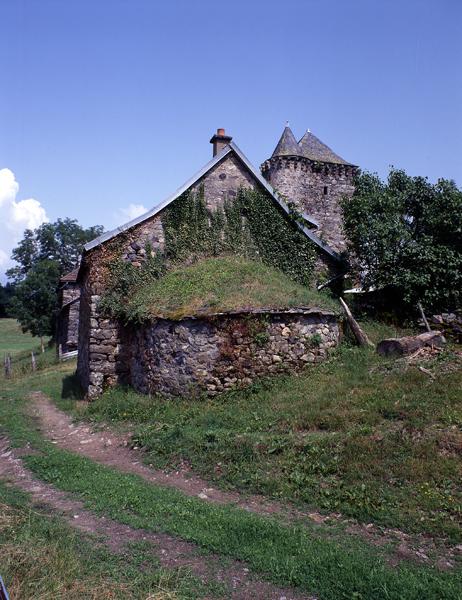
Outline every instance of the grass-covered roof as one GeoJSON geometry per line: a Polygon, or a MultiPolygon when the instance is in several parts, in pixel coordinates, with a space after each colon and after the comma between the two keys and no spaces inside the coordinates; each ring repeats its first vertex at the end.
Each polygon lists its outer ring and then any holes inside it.
{"type": "Polygon", "coordinates": [[[284,309],[292,307],[312,307],[328,310],[338,309],[337,303],[328,296],[296,283],[281,271],[268,266],[259,261],[253,261],[235,256],[225,256],[205,259],[190,265],[179,267],[170,271],[158,280],[152,281],[137,289],[128,302],[128,313],[137,314],[138,318],[145,319],[160,317],[175,319],[180,319],[187,316],[211,314],[261,308],[284,309]]]}

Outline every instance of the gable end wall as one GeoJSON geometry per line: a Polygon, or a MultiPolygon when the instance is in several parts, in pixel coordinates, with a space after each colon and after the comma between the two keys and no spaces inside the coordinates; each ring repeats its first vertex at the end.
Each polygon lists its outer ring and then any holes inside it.
{"type": "MultiPolygon", "coordinates": [[[[165,243],[161,212],[146,221],[137,225],[89,251],[84,258],[85,266],[82,271],[82,287],[79,335],[78,377],[87,396],[93,398],[99,395],[104,388],[120,382],[129,383],[129,375],[128,366],[130,357],[126,354],[128,346],[124,341],[126,333],[121,325],[101,315],[98,306],[100,298],[104,291],[109,263],[118,258],[122,258],[139,267],[146,258],[146,243],[150,244],[153,250],[163,250],[165,243]]],[[[204,186],[204,196],[208,207],[213,209],[223,205],[225,199],[233,199],[241,187],[255,188],[257,183],[252,175],[235,155],[229,153],[190,189],[198,190],[200,186],[204,186]]]]}

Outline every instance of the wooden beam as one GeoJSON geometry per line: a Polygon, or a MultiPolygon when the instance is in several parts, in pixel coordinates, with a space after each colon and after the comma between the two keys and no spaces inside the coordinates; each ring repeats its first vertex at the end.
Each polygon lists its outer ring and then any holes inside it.
{"type": "Polygon", "coordinates": [[[366,334],[361,328],[357,322],[354,318],[348,306],[344,300],[340,296],[340,302],[345,313],[347,321],[354,336],[357,342],[361,346],[368,346],[373,347],[373,345],[366,334]]]}

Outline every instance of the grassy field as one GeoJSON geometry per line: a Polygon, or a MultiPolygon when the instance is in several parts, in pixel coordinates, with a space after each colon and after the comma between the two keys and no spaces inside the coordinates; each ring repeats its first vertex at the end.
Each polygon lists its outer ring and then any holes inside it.
{"type": "Polygon", "coordinates": [[[109,600],[117,598],[128,598],[160,600],[191,599],[207,597],[211,591],[187,572],[163,569],[153,560],[147,544],[133,544],[124,555],[113,554],[97,544],[97,540],[76,532],[58,517],[48,514],[46,510],[32,505],[27,495],[0,482],[0,571],[7,584],[11,600],[72,600],[79,598],[98,600],[109,600]]]}
{"type": "MultiPolygon", "coordinates": [[[[136,476],[122,473],[61,449],[43,439],[29,414],[27,394],[30,389],[39,389],[56,398],[61,395],[63,380],[70,372],[70,365],[60,365],[2,387],[0,401],[0,427],[9,434],[14,446],[22,447],[23,459],[36,476],[82,500],[87,508],[98,514],[146,531],[163,531],[194,543],[206,553],[211,551],[228,558],[244,560],[255,573],[259,573],[277,583],[297,587],[323,600],[383,598],[401,600],[457,599],[462,585],[461,571],[444,572],[404,560],[398,565],[389,565],[387,558],[387,548],[376,547],[359,538],[345,534],[332,537],[315,525],[284,525],[274,518],[260,516],[231,506],[213,505],[170,488],[163,488],[150,484],[136,476]]],[[[153,573],[140,582],[146,572],[146,562],[136,556],[128,559],[123,571],[117,573],[117,558],[111,555],[92,553],[85,557],[85,545],[77,540],[72,544],[69,536],[56,536],[51,525],[51,536],[41,533],[43,524],[33,522],[32,527],[24,521],[25,525],[9,533],[6,542],[20,555],[21,551],[29,558],[23,562],[10,560],[11,553],[1,553],[0,568],[7,576],[8,584],[22,585],[29,589],[46,585],[55,586],[49,594],[35,597],[55,597],[72,598],[72,594],[61,596],[54,590],[71,586],[80,576],[85,586],[111,586],[115,589],[123,583],[133,586],[125,593],[127,598],[146,598],[150,592],[152,598],[220,598],[219,589],[202,590],[195,585],[192,592],[190,575],[179,579],[170,574],[167,580],[175,583],[174,595],[155,596],[157,582],[153,573]],[[51,563],[48,571],[53,575],[47,585],[43,580],[44,571],[39,568],[42,561],[33,560],[37,552],[42,552],[51,563]],[[137,569],[141,572],[133,582],[129,575],[137,569]],[[136,581],[141,587],[133,589],[136,581]]],[[[8,497],[1,496],[7,519],[19,496],[10,488],[8,497]]]]}
{"type": "Polygon", "coordinates": [[[34,351],[37,371],[43,369],[58,361],[57,360],[55,347],[45,346],[45,352],[42,353],[40,347],[40,339],[27,333],[23,333],[17,321],[13,319],[0,319],[0,359],[2,362],[0,372],[0,381],[5,380],[5,373],[3,367],[3,362],[4,356],[9,354],[11,357],[11,377],[16,378],[21,377],[31,372],[32,368],[31,357],[31,352],[34,351]]]}
{"type": "Polygon", "coordinates": [[[13,356],[18,353],[26,351],[34,350],[40,347],[40,340],[27,333],[26,334],[22,333],[20,326],[15,319],[5,318],[0,319],[0,355],[3,359],[4,354],[10,354],[13,356]]]}
{"type": "MultiPolygon", "coordinates": [[[[134,431],[134,443],[145,447],[147,462],[170,469],[189,464],[193,470],[224,487],[260,493],[316,511],[396,529],[435,549],[461,542],[460,486],[462,409],[460,356],[451,349],[424,363],[426,372],[400,362],[380,359],[374,353],[345,345],[328,361],[299,375],[263,382],[253,388],[213,399],[191,400],[150,398],[122,389],[113,390],[91,405],[82,405],[73,394],[72,364],[58,364],[3,384],[0,393],[0,430],[8,434],[14,446],[22,448],[23,460],[36,477],[81,500],[93,513],[145,531],[162,532],[195,543],[202,553],[214,552],[226,560],[243,560],[253,572],[280,585],[293,586],[322,600],[383,598],[401,600],[459,599],[462,582],[460,560],[447,572],[405,556],[394,562],[396,544],[389,541],[382,545],[348,531],[349,521],[287,523],[277,518],[253,514],[233,506],[212,504],[174,489],[156,486],[134,475],[123,473],[62,449],[43,439],[30,413],[28,391],[41,390],[77,417],[107,422],[134,431]]],[[[126,598],[221,598],[229,594],[219,586],[205,585],[187,573],[169,570],[148,562],[146,549],[140,548],[121,557],[93,546],[91,541],[29,501],[22,493],[0,486],[1,545],[9,550],[0,554],[0,570],[18,598],[73,598],[77,589],[86,598],[113,598],[123,593],[126,598]]],[[[386,327],[368,324],[368,332],[374,340],[395,333],[386,327]]]]}
{"type": "MultiPolygon", "coordinates": [[[[448,350],[430,361],[425,368],[435,373],[434,379],[414,366],[379,358],[375,353],[344,345],[330,361],[300,374],[261,383],[245,391],[233,392],[219,398],[162,400],[139,395],[129,389],[112,389],[86,408],[83,417],[125,425],[133,434],[134,444],[145,448],[148,461],[158,467],[174,470],[185,463],[202,476],[222,486],[284,499],[327,512],[339,512],[360,520],[416,532],[427,532],[461,541],[462,491],[460,484],[462,440],[462,358],[448,350]]],[[[394,332],[368,327],[373,339],[394,332]]]]}

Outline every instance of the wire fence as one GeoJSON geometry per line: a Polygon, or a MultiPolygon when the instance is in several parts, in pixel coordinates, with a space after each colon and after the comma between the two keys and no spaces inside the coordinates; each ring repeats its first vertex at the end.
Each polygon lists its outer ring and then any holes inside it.
{"type": "Polygon", "coordinates": [[[13,354],[9,353],[5,353],[3,359],[3,368],[0,377],[2,379],[14,379],[41,370],[58,362],[58,358],[55,347],[48,347],[42,353],[40,349],[18,352],[13,354]]]}

